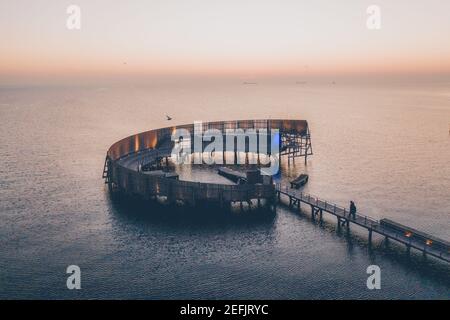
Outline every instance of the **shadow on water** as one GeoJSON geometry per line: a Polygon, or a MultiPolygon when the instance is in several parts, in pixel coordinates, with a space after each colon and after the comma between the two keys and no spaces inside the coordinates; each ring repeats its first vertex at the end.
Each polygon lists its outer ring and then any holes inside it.
{"type": "Polygon", "coordinates": [[[273,228],[276,216],[275,212],[264,208],[258,209],[246,210],[242,212],[233,209],[231,212],[214,205],[193,207],[178,205],[170,205],[154,201],[146,200],[107,192],[107,199],[115,219],[124,224],[132,224],[139,227],[150,226],[173,229],[208,230],[212,232],[223,229],[227,229],[231,228],[235,230],[244,229],[261,228],[269,230],[273,228]]]}
{"type": "Polygon", "coordinates": [[[349,256],[355,255],[357,249],[361,249],[365,250],[371,263],[376,265],[386,263],[395,264],[403,269],[404,273],[417,276],[440,285],[444,285],[450,287],[450,264],[433,257],[424,256],[419,252],[412,249],[409,255],[407,252],[405,246],[393,240],[386,241],[383,236],[375,234],[370,247],[365,230],[355,227],[349,229],[341,226],[340,228],[330,220],[324,219],[321,221],[315,221],[311,219],[307,212],[302,211],[293,213],[286,204],[281,204],[285,209],[303,221],[309,220],[310,223],[326,232],[339,238],[347,250],[349,256]]]}
{"type": "MultiPolygon", "coordinates": [[[[207,237],[213,234],[219,235],[229,231],[241,233],[242,232],[262,231],[266,236],[272,233],[276,227],[277,213],[269,210],[256,210],[240,212],[237,210],[233,212],[222,210],[216,206],[206,206],[193,208],[185,206],[171,206],[153,201],[146,201],[117,194],[106,193],[107,200],[114,219],[124,230],[128,230],[129,225],[147,233],[150,226],[153,230],[176,232],[189,235],[192,231],[197,236],[202,235],[207,237]]],[[[400,267],[406,275],[416,276],[439,285],[450,286],[450,266],[446,263],[431,257],[425,258],[419,253],[412,251],[408,256],[404,247],[391,240],[387,246],[383,237],[374,236],[371,248],[364,230],[354,227],[348,233],[345,227],[338,228],[331,220],[325,219],[321,222],[311,220],[307,212],[293,213],[289,209],[287,205],[281,204],[282,207],[304,222],[308,220],[316,227],[337,238],[347,249],[349,257],[360,254],[366,254],[370,263],[382,266],[388,264],[400,267]]]]}

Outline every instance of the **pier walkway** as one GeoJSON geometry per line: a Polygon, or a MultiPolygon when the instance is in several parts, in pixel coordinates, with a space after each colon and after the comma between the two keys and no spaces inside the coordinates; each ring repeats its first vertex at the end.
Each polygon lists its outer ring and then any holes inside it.
{"type": "Polygon", "coordinates": [[[311,215],[313,220],[319,219],[321,221],[323,217],[323,212],[327,212],[337,218],[338,227],[346,226],[349,231],[350,224],[357,225],[369,231],[369,246],[371,246],[372,240],[372,233],[375,232],[389,239],[395,240],[405,245],[409,254],[411,248],[421,251],[425,255],[430,255],[450,263],[450,247],[447,241],[439,239],[431,235],[421,232],[413,231],[421,234],[420,238],[416,238],[414,234],[406,230],[401,230],[392,228],[373,218],[361,214],[357,212],[354,218],[350,217],[349,210],[345,208],[316,197],[309,195],[285,185],[277,184],[276,191],[279,202],[282,194],[289,199],[289,207],[300,209],[301,202],[311,207],[311,215]]]}

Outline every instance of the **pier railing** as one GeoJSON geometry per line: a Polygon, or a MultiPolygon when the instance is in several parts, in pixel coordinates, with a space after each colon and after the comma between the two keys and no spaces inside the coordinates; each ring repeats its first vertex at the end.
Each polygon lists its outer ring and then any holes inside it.
{"type": "MultiPolygon", "coordinates": [[[[346,219],[350,217],[350,213],[348,209],[335,203],[322,199],[317,196],[293,189],[286,185],[282,185],[278,182],[276,185],[276,190],[282,193],[292,195],[303,202],[320,208],[326,211],[346,219]]],[[[365,225],[370,225],[375,228],[379,226],[379,220],[373,218],[369,216],[356,212],[356,220],[357,220],[365,225]]]]}
{"type": "Polygon", "coordinates": [[[380,234],[386,237],[397,241],[406,245],[408,249],[413,248],[423,252],[423,254],[429,254],[445,261],[450,262],[450,247],[446,241],[425,233],[415,230],[413,233],[409,227],[403,230],[396,230],[388,225],[382,224],[387,218],[380,221],[357,212],[353,217],[346,208],[322,199],[313,195],[304,193],[288,186],[277,183],[275,189],[278,194],[283,194],[289,197],[291,206],[295,203],[299,206],[301,202],[311,206],[313,219],[318,212],[321,220],[323,211],[327,212],[337,217],[339,228],[342,222],[349,227],[350,223],[356,224],[369,230],[369,243],[371,243],[372,231],[380,234]]]}
{"type": "MultiPolygon", "coordinates": [[[[125,138],[113,144],[109,149],[107,153],[108,157],[114,161],[131,154],[148,149],[157,149],[168,140],[169,141],[172,134],[178,129],[185,129],[193,133],[194,131],[194,124],[188,124],[186,125],[181,125],[152,130],[136,134],[125,138]]],[[[228,121],[202,122],[201,130],[216,129],[224,133],[228,129],[234,130],[237,129],[277,129],[281,132],[296,132],[301,135],[306,135],[308,132],[308,124],[306,120],[267,119],[261,119],[257,120],[244,120],[228,121]]]]}
{"type": "Polygon", "coordinates": [[[160,196],[182,201],[194,203],[201,201],[208,201],[225,203],[232,201],[248,202],[254,199],[260,200],[265,199],[267,203],[272,203],[275,195],[275,188],[273,184],[262,184],[228,185],[176,180],[163,177],[155,177],[141,171],[141,167],[157,162],[163,157],[170,157],[174,144],[171,138],[173,134],[182,129],[191,132],[191,141],[196,128],[202,131],[209,129],[216,129],[224,133],[231,129],[278,129],[281,134],[296,134],[302,137],[308,134],[308,122],[303,120],[261,119],[263,120],[244,120],[208,122],[199,123],[175,126],[152,130],[136,134],[123,139],[113,144],[108,150],[103,171],[103,176],[110,189],[126,193],[150,198],[160,196]]]}

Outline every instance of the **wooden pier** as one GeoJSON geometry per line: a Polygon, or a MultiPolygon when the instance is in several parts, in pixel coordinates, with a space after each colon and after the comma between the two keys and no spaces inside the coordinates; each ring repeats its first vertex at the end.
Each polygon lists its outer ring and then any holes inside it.
{"type": "Polygon", "coordinates": [[[338,228],[345,227],[349,230],[351,224],[357,225],[368,230],[368,234],[369,248],[372,243],[372,235],[374,232],[383,236],[387,239],[391,239],[406,245],[408,254],[412,248],[422,252],[424,256],[429,255],[442,260],[446,262],[450,262],[450,247],[447,241],[438,238],[415,230],[412,232],[390,227],[373,218],[363,215],[357,212],[355,216],[351,217],[348,209],[307,194],[280,184],[276,184],[276,191],[279,202],[282,195],[286,196],[289,201],[289,207],[300,210],[301,203],[305,204],[310,207],[313,221],[317,219],[322,220],[324,212],[335,216],[337,220],[338,228]],[[414,232],[419,233],[420,237],[415,237],[413,233],[414,232]]]}
{"type": "MultiPolygon", "coordinates": [[[[191,146],[190,150],[195,150],[195,141],[199,140],[202,154],[209,141],[204,139],[203,134],[209,130],[214,130],[222,135],[222,139],[227,145],[230,141],[233,149],[225,151],[234,153],[234,165],[245,164],[238,161],[238,155],[244,153],[247,160],[251,153],[259,159],[261,155],[268,158],[274,150],[274,156],[287,156],[291,159],[312,155],[311,137],[307,120],[260,119],[256,120],[219,121],[175,126],[151,130],[130,136],[114,143],[107,152],[102,175],[110,191],[139,197],[145,199],[164,200],[171,204],[185,204],[195,206],[207,203],[216,204],[224,208],[229,207],[232,203],[249,204],[255,199],[259,205],[262,199],[266,206],[273,210],[275,206],[275,187],[271,178],[261,177],[260,172],[255,170],[247,170],[245,176],[247,183],[234,185],[180,180],[176,176],[159,173],[149,173],[153,170],[160,170],[168,166],[168,160],[172,155],[175,145],[185,142],[172,140],[179,130],[190,136],[186,140],[191,146]],[[256,149],[251,147],[250,139],[254,136],[256,140],[256,149]],[[230,131],[235,133],[229,135],[230,131]]],[[[221,152],[225,161],[225,152],[221,152]]],[[[193,159],[194,153],[189,158],[193,159]]]]}

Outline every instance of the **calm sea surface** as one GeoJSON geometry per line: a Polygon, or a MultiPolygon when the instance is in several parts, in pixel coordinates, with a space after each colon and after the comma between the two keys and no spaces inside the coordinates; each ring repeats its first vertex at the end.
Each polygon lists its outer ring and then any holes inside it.
{"type": "MultiPolygon", "coordinates": [[[[290,168],[290,176],[306,171],[310,179],[305,191],[342,205],[353,199],[361,212],[376,218],[388,217],[450,241],[450,84],[389,86],[329,84],[272,84],[244,85],[238,83],[199,85],[193,84],[70,88],[66,87],[0,88],[0,298],[142,298],[146,299],[207,298],[333,299],[338,298],[389,299],[450,298],[450,265],[413,253],[409,259],[405,254],[405,248],[392,242],[386,247],[382,238],[375,236],[374,251],[368,252],[366,231],[353,228],[349,237],[335,229],[335,219],[328,218],[322,226],[312,222],[308,211],[298,214],[280,206],[275,216],[262,218],[236,216],[217,219],[214,211],[202,219],[187,211],[180,217],[167,216],[167,207],[133,206],[111,199],[101,178],[105,154],[111,143],[131,134],[168,125],[164,114],[173,116],[172,124],[232,119],[283,118],[308,119],[312,134],[314,154],[305,166],[301,160],[290,168]],[[369,291],[366,287],[366,267],[372,264],[380,265],[382,273],[382,290],[369,291]],[[66,290],[66,267],[73,264],[80,266],[82,274],[82,290],[66,290]]],[[[204,171],[193,168],[188,175],[205,176],[204,171]]]]}

